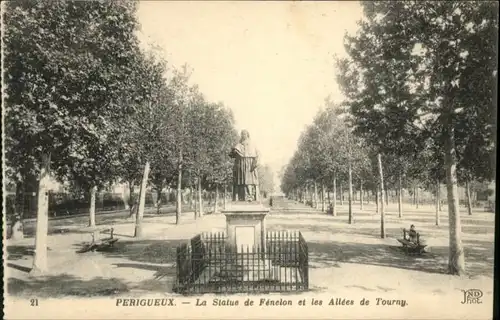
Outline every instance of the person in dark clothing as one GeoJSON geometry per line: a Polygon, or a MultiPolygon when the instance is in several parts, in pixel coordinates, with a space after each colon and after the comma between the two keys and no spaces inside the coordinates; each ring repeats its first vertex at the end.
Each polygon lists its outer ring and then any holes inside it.
{"type": "Polygon", "coordinates": [[[418,239],[417,232],[414,225],[412,224],[408,233],[409,237],[409,241],[415,243],[417,243],[418,239]]]}

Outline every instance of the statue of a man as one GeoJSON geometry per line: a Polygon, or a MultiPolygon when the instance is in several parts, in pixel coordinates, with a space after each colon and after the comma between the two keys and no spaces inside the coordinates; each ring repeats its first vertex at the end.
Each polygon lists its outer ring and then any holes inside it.
{"type": "Polygon", "coordinates": [[[258,201],[258,173],[257,169],[258,165],[258,152],[251,141],[247,130],[242,130],[240,142],[235,146],[232,149],[229,155],[230,157],[235,159],[233,170],[233,201],[258,201]]]}

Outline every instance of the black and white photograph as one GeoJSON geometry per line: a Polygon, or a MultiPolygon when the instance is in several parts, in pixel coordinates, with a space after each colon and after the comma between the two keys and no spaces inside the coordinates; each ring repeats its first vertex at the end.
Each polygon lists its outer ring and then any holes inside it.
{"type": "Polygon", "coordinates": [[[1,2],[3,250],[4,319],[492,319],[494,315],[494,283],[499,3],[493,1],[245,1],[13,0],[1,2]]]}

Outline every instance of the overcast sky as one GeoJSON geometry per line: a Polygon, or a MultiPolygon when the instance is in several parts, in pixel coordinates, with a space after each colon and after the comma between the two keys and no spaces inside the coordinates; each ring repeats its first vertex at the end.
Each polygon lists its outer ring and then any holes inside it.
{"type": "Polygon", "coordinates": [[[345,31],[355,32],[357,28],[356,22],[363,14],[358,2],[192,2],[141,1],[138,13],[144,39],[161,46],[170,64],[179,67],[186,63],[193,69],[192,82],[197,84],[208,100],[216,102],[221,101],[234,112],[238,129],[247,129],[260,152],[264,162],[270,164],[276,172],[286,164],[295,151],[298,137],[306,125],[310,123],[328,94],[335,100],[341,100],[342,96],[335,81],[334,55],[344,55],[343,38],[345,31]]]}

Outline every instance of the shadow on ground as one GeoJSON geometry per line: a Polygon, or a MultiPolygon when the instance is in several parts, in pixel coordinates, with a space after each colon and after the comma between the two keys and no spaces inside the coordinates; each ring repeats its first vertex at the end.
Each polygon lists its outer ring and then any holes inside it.
{"type": "MultiPolygon", "coordinates": [[[[309,250],[309,260],[311,268],[320,267],[340,267],[338,263],[348,263],[380,266],[439,274],[443,274],[447,273],[447,268],[448,254],[449,250],[447,246],[436,246],[431,248],[430,251],[420,256],[410,256],[404,253],[400,246],[395,245],[356,243],[334,242],[308,242],[309,250]]],[[[465,257],[468,269],[467,274],[472,277],[481,276],[491,277],[493,273],[493,250],[492,243],[487,241],[468,241],[464,243],[465,257]]]]}
{"type": "Polygon", "coordinates": [[[171,278],[175,277],[176,273],[176,270],[175,265],[163,266],[135,263],[115,263],[114,266],[118,268],[125,268],[140,269],[152,271],[155,271],[154,277],[153,275],[154,280],[158,280],[167,277],[171,277],[171,278]]]}
{"type": "MultiPolygon", "coordinates": [[[[184,239],[176,239],[174,240],[139,240],[135,241],[131,240],[119,241],[114,244],[114,246],[99,251],[105,256],[113,258],[119,258],[135,262],[141,262],[159,264],[174,263],[176,259],[176,248],[181,244],[189,242],[184,239]]],[[[74,245],[75,251],[81,248],[82,244],[74,245]]]]}
{"type": "MultiPolygon", "coordinates": [[[[15,277],[7,279],[8,292],[13,295],[54,297],[61,296],[108,296],[132,291],[141,290],[167,293],[172,291],[172,287],[175,277],[176,247],[189,241],[185,239],[163,240],[139,240],[122,238],[113,246],[97,253],[110,260],[103,259],[101,263],[106,263],[105,268],[118,269],[130,268],[130,274],[134,275],[134,270],[151,270],[151,278],[141,279],[131,282],[117,277],[85,279],[66,274],[43,277],[19,279],[15,277]]],[[[329,240],[321,241],[308,241],[309,249],[309,258],[310,268],[339,268],[343,264],[355,264],[379,266],[437,274],[443,274],[447,272],[448,246],[433,246],[426,255],[418,257],[405,255],[396,240],[401,237],[402,227],[386,227],[387,234],[395,244],[353,242],[342,242],[329,240]]],[[[291,213],[290,218],[281,216],[267,226],[269,230],[301,230],[307,240],[307,233],[347,234],[352,233],[373,239],[379,237],[379,218],[366,214],[355,216],[355,225],[347,224],[347,215],[341,216],[337,224],[329,224],[335,217],[318,214],[308,215],[304,224],[297,223],[296,217],[291,213]]],[[[492,277],[494,249],[493,241],[463,240],[468,275],[492,277]]],[[[462,227],[464,234],[483,234],[493,232],[494,227],[485,222],[474,221],[473,218],[466,218],[462,227]]],[[[13,261],[32,258],[35,249],[30,245],[7,246],[7,260],[13,261]]],[[[51,225],[50,233],[89,233],[87,231],[51,225]]],[[[428,227],[429,236],[433,236],[437,233],[447,232],[447,228],[428,227]]],[[[29,268],[8,262],[7,267],[29,273],[29,268]]],[[[117,216],[110,215],[106,222],[125,222],[117,216]]],[[[144,221],[155,223],[156,216],[152,215],[144,221]]],[[[408,220],[421,219],[420,214],[411,214],[419,217],[408,217],[408,220]]],[[[426,222],[433,222],[433,216],[427,216],[426,222]]],[[[84,244],[73,245],[75,251],[84,244]]],[[[123,275],[128,272],[116,272],[123,275]]],[[[392,214],[392,219],[399,219],[392,214]]],[[[402,222],[407,218],[403,215],[402,222]]]]}
{"type": "MultiPolygon", "coordinates": [[[[172,289],[174,284],[175,268],[165,268],[159,267],[153,279],[145,279],[138,282],[126,282],[124,279],[96,277],[92,279],[84,279],[71,275],[65,274],[40,277],[29,277],[25,279],[20,279],[13,277],[7,279],[7,290],[10,295],[28,297],[33,296],[50,298],[71,296],[88,297],[109,296],[118,295],[133,291],[141,291],[165,293],[173,293],[172,289]]],[[[148,268],[147,266],[138,264],[129,265],[125,264],[116,264],[117,267],[148,268]]]]}
{"type": "MultiPolygon", "coordinates": [[[[279,224],[269,225],[268,230],[276,231],[279,230],[298,230],[303,233],[307,241],[306,233],[326,233],[334,235],[337,233],[343,233],[350,232],[350,229],[354,229],[351,231],[357,235],[361,235],[375,238],[380,239],[380,226],[369,227],[365,226],[361,227],[361,224],[357,225],[353,224],[349,225],[346,220],[345,224],[334,225],[322,224],[320,223],[308,225],[302,224],[279,224]]],[[[402,236],[402,228],[398,227],[386,227],[386,237],[401,238],[402,236]]]]}
{"type": "MultiPolygon", "coordinates": [[[[88,225],[89,219],[87,214],[81,214],[83,215],[59,217],[53,219],[49,219],[49,234],[60,233],[60,230],[69,225],[83,227],[88,225]]],[[[130,218],[130,214],[128,210],[121,210],[123,211],[111,212],[96,212],[96,221],[97,225],[106,225],[121,224],[129,222],[132,223],[133,219],[130,218]]],[[[176,215],[175,214],[175,206],[168,205],[161,208],[158,215],[156,208],[146,208],[144,215],[144,221],[153,220],[156,218],[162,218],[176,215]]],[[[36,229],[36,220],[26,220],[24,223],[24,231],[25,237],[33,237],[36,229]]],[[[183,212],[190,211],[189,206],[187,205],[183,205],[183,212]]]]}
{"type": "Polygon", "coordinates": [[[107,279],[99,277],[89,280],[84,280],[71,275],[64,274],[44,277],[29,278],[24,280],[13,278],[8,278],[7,289],[9,294],[20,296],[54,297],[75,296],[85,297],[100,296],[108,296],[123,293],[129,291],[127,285],[120,280],[113,278],[107,279]]]}
{"type": "MultiPolygon", "coordinates": [[[[88,280],[66,274],[40,277],[29,277],[25,279],[9,278],[7,285],[9,294],[20,296],[29,296],[34,295],[44,297],[80,296],[84,297],[116,295],[131,291],[139,291],[172,292],[176,272],[175,259],[176,247],[187,240],[139,240],[140,241],[119,241],[114,246],[98,252],[106,257],[123,259],[119,262],[111,263],[106,268],[129,268],[132,275],[135,269],[155,271],[150,279],[143,279],[137,282],[129,282],[119,278],[106,278],[98,277],[88,280]]],[[[7,260],[18,260],[33,254],[33,246],[11,246],[7,248],[9,254],[7,260]]],[[[6,266],[25,272],[29,272],[30,268],[23,267],[9,262],[6,266]]],[[[73,247],[79,248],[80,244],[73,247]]]]}
{"type": "MultiPolygon", "coordinates": [[[[88,234],[91,232],[87,230],[83,230],[76,228],[70,228],[58,226],[50,226],[48,230],[48,235],[67,234],[88,234]]],[[[24,231],[24,238],[34,238],[36,233],[36,232],[35,228],[25,228],[24,231]]]]}
{"type": "Polygon", "coordinates": [[[5,260],[17,260],[24,259],[26,258],[34,255],[34,246],[30,245],[12,245],[6,247],[7,255],[7,259],[5,260]]]}
{"type": "MultiPolygon", "coordinates": [[[[462,240],[464,250],[466,265],[466,272],[469,276],[474,277],[480,276],[493,277],[494,259],[494,244],[492,241],[470,240],[462,240]]],[[[437,247],[432,247],[432,252],[440,256],[444,257],[447,262],[449,250],[448,246],[441,246],[437,247]]]]}
{"type": "Polygon", "coordinates": [[[426,253],[421,256],[409,256],[404,253],[401,248],[395,245],[394,246],[381,244],[351,243],[333,241],[328,243],[312,242],[308,242],[309,250],[309,260],[311,267],[339,267],[339,263],[348,263],[390,267],[395,268],[441,274],[446,272],[442,261],[439,256],[434,253],[426,253]]]}
{"type": "Polygon", "coordinates": [[[7,267],[9,267],[26,273],[30,272],[32,268],[24,266],[11,263],[7,263],[7,267]]]}

